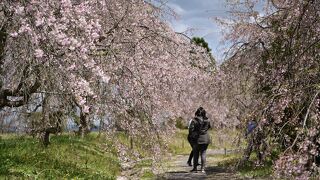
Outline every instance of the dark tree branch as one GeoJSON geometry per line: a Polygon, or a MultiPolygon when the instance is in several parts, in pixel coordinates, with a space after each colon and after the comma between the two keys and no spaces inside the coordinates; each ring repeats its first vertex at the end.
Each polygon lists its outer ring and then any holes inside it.
{"type": "MultiPolygon", "coordinates": [[[[39,75],[40,77],[40,75],[38,67],[36,67],[34,72],[36,73],[36,78],[34,84],[22,90],[22,85],[24,82],[25,75],[20,80],[19,84],[17,88],[13,90],[5,89],[0,91],[0,109],[4,108],[5,107],[18,107],[23,105],[27,103],[29,100],[32,94],[37,92],[41,85],[39,75]],[[8,100],[9,96],[17,97],[21,97],[23,99],[21,100],[8,100]]],[[[29,67],[27,66],[25,70],[24,71],[29,67]]]]}

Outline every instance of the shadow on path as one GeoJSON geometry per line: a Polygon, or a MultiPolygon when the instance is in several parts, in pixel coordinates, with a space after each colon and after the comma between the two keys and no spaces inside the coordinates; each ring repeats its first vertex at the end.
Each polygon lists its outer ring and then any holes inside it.
{"type": "MultiPolygon", "coordinates": [[[[206,169],[206,173],[202,173],[201,171],[196,172],[191,172],[189,171],[193,168],[189,166],[188,166],[186,162],[188,157],[187,155],[175,155],[168,158],[167,165],[163,172],[164,173],[158,174],[156,179],[161,180],[182,180],[182,179],[186,180],[190,179],[194,180],[209,179],[226,180],[241,179],[245,179],[247,178],[240,177],[240,175],[233,171],[229,169],[217,166],[217,162],[214,156],[212,155],[220,155],[225,153],[223,150],[211,150],[211,149],[207,151],[207,162],[208,164],[206,169]]],[[[235,153],[230,151],[226,153],[230,153],[235,153]]]]}
{"type": "Polygon", "coordinates": [[[186,179],[186,180],[190,179],[194,180],[211,179],[223,180],[242,179],[234,173],[223,168],[215,166],[211,166],[206,168],[206,173],[202,173],[201,171],[196,172],[182,171],[170,171],[160,175],[156,178],[159,180],[182,180],[186,179]]]}

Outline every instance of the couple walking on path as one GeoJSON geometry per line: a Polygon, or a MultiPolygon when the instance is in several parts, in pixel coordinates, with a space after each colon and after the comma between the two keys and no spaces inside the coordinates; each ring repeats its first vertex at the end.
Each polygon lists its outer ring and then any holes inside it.
{"type": "Polygon", "coordinates": [[[190,121],[189,128],[188,140],[192,148],[187,164],[190,166],[192,165],[191,162],[193,158],[193,168],[190,172],[197,172],[197,170],[199,155],[200,153],[201,159],[201,172],[205,173],[206,159],[206,151],[211,140],[209,135],[207,131],[211,128],[210,122],[206,116],[206,112],[203,107],[199,107],[195,113],[195,117],[190,121]]]}

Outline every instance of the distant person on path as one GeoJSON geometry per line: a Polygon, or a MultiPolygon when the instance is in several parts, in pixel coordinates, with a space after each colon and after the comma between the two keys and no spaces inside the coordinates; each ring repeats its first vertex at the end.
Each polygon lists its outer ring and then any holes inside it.
{"type": "Polygon", "coordinates": [[[253,119],[254,120],[250,120],[248,123],[245,135],[246,139],[248,136],[249,135],[250,135],[255,128],[256,128],[257,124],[255,120],[253,119]]]}
{"type": "Polygon", "coordinates": [[[199,107],[195,113],[195,118],[191,121],[189,129],[190,138],[193,145],[192,144],[193,156],[193,168],[190,172],[197,172],[197,168],[199,155],[200,152],[201,160],[201,172],[205,173],[206,161],[206,151],[208,146],[210,142],[210,138],[208,132],[207,132],[211,127],[210,123],[207,117],[206,116],[206,112],[203,107],[199,107]]]}
{"type": "Polygon", "coordinates": [[[253,119],[249,121],[247,125],[246,133],[245,134],[245,138],[246,138],[248,143],[244,153],[244,157],[241,163],[242,164],[244,164],[244,162],[248,161],[253,150],[254,151],[255,150],[257,154],[258,164],[259,165],[261,164],[264,158],[264,152],[266,149],[266,145],[262,128],[262,126],[257,123],[254,117],[253,119]]]}

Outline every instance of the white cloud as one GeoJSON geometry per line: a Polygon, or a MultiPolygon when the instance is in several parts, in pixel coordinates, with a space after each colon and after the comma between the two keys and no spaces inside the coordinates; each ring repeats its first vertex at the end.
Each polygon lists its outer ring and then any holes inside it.
{"type": "MultiPolygon", "coordinates": [[[[176,32],[183,32],[191,28],[194,30],[192,35],[194,36],[203,37],[207,41],[209,46],[212,50],[213,55],[220,64],[224,60],[224,52],[231,44],[222,44],[221,42],[223,38],[222,31],[226,31],[215,22],[214,22],[213,18],[215,17],[222,18],[227,20],[229,18],[228,9],[224,0],[168,0],[168,6],[172,8],[180,17],[178,21],[175,20],[171,21],[172,26],[176,32]]],[[[262,10],[263,8],[264,0],[259,0],[255,7],[261,17],[264,15],[262,10]]]]}
{"type": "Polygon", "coordinates": [[[172,21],[171,23],[171,27],[177,32],[182,32],[186,31],[189,27],[189,26],[181,21],[177,20],[179,21],[172,21]]]}
{"type": "Polygon", "coordinates": [[[209,46],[212,50],[213,56],[216,57],[218,62],[221,62],[223,56],[223,52],[221,50],[221,46],[222,46],[220,42],[222,38],[221,32],[221,28],[217,26],[212,19],[212,17],[227,17],[227,11],[225,6],[225,2],[221,0],[169,0],[167,5],[173,9],[180,16],[179,20],[175,20],[171,21],[172,26],[176,32],[183,32],[189,29],[193,29],[192,34],[194,36],[202,37],[208,42],[209,46]]]}
{"type": "Polygon", "coordinates": [[[168,3],[167,5],[171,8],[179,15],[183,15],[186,11],[180,6],[176,4],[172,3],[168,3]]]}

